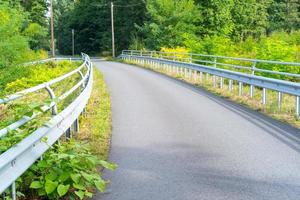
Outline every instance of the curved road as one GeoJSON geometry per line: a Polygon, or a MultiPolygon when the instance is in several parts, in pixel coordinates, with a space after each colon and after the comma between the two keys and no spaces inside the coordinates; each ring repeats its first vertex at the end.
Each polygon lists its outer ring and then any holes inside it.
{"type": "Polygon", "coordinates": [[[103,72],[111,94],[112,103],[113,123],[112,147],[109,159],[120,166],[115,172],[105,172],[105,177],[112,181],[106,193],[96,195],[94,199],[105,200],[245,200],[251,199],[256,200],[264,199],[275,200],[300,199],[300,134],[298,130],[275,121],[255,112],[182,82],[151,71],[129,65],[111,62],[95,62],[96,67],[103,72]]]}

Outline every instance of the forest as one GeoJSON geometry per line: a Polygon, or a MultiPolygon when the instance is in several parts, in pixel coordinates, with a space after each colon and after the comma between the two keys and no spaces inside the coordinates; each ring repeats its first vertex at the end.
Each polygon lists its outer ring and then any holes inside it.
{"type": "MultiPolygon", "coordinates": [[[[264,59],[291,61],[300,61],[300,2],[295,0],[183,0],[114,0],[115,39],[117,55],[124,49],[136,49],[159,50],[163,48],[183,48],[190,52],[244,57],[264,59]]],[[[50,51],[49,1],[43,0],[0,0],[0,49],[2,53],[0,57],[0,66],[7,66],[14,63],[20,63],[26,60],[32,60],[47,56],[47,51],[50,51]]],[[[72,53],[72,28],[75,32],[75,50],[77,54],[84,52],[94,55],[102,55],[106,56],[111,54],[111,34],[110,1],[106,0],[54,0],[54,20],[56,51],[64,55],[72,53]]]]}

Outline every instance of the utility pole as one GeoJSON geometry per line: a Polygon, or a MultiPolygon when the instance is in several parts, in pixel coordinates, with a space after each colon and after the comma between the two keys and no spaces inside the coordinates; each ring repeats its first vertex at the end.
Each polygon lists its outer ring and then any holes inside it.
{"type": "Polygon", "coordinates": [[[114,30],[114,6],[112,1],[111,4],[111,20],[112,36],[112,57],[115,58],[115,45],[114,30]]]}
{"type": "Polygon", "coordinates": [[[74,29],[72,29],[72,56],[76,55],[75,54],[75,42],[74,38],[75,32],[74,34],[74,29]]]}
{"type": "Polygon", "coordinates": [[[51,23],[50,21],[51,25],[51,43],[52,49],[51,47],[52,51],[52,57],[55,57],[55,48],[54,33],[54,22],[53,7],[53,0],[51,0],[50,3],[50,12],[51,10],[50,14],[51,20],[50,19],[51,23]]]}

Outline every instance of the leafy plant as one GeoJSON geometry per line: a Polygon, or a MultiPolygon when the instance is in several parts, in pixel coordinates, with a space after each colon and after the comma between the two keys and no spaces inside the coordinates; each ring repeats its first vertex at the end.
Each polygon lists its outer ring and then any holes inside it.
{"type": "Polygon", "coordinates": [[[25,174],[24,178],[25,182],[30,183],[30,187],[38,197],[46,197],[49,199],[58,199],[67,196],[71,199],[82,199],[86,197],[91,198],[95,189],[104,192],[107,182],[101,178],[97,167],[100,166],[110,170],[115,170],[116,165],[97,159],[97,157],[91,153],[89,145],[71,139],[70,141],[59,144],[57,144],[51,148],[51,150],[44,155],[42,160],[36,164],[25,174]]]}

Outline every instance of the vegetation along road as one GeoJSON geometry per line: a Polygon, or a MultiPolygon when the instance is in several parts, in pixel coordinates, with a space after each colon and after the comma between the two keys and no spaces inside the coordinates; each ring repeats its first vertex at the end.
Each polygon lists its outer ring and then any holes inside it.
{"type": "Polygon", "coordinates": [[[280,123],[251,110],[228,101],[175,79],[147,70],[129,65],[112,62],[95,62],[96,67],[103,72],[109,89],[111,93],[113,120],[112,144],[110,160],[117,163],[120,167],[114,172],[105,172],[105,177],[112,181],[106,193],[97,195],[94,199],[109,200],[139,200],[168,199],[211,200],[228,199],[232,200],[265,199],[299,199],[300,191],[300,143],[299,130],[280,123]]]}

